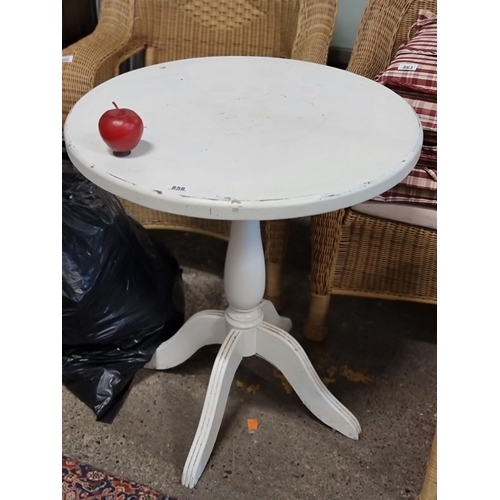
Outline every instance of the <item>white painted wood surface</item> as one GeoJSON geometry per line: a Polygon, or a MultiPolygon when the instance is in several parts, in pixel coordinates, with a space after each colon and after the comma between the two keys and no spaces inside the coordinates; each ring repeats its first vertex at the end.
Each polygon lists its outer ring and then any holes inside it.
{"type": "Polygon", "coordinates": [[[373,81],[342,70],[308,62],[282,59],[251,57],[212,57],[183,60],[141,68],[103,83],[81,98],[68,115],[65,125],[66,147],[72,161],[92,181],[113,193],[148,207],[182,215],[233,220],[251,219],[262,220],[298,217],[326,212],[363,202],[394,186],[408,174],[418,160],[422,141],[421,125],[412,108],[398,95],[373,81]],[[101,115],[112,106],[113,100],[121,107],[133,109],[141,116],[145,127],[142,141],[128,158],[115,158],[97,133],[97,124],[101,115]],[[171,190],[174,185],[184,190],[171,190]]]}
{"type": "Polygon", "coordinates": [[[181,364],[200,348],[209,344],[222,344],[213,369],[199,425],[183,471],[182,484],[192,488],[201,476],[214,447],[234,375],[243,357],[258,355],[282,372],[308,409],[326,425],[355,440],[361,431],[358,419],[333,396],[320,379],[299,343],[289,333],[291,320],[279,316],[271,303],[264,300],[265,270],[259,220],[311,215],[360,203],[388,189],[404,178],[418,160],[423,132],[416,114],[400,97],[372,81],[338,70],[306,62],[250,57],[221,57],[186,60],[153,66],[128,73],[103,84],[87,94],[75,105],[66,122],[65,135],[68,154],[77,168],[93,182],[112,193],[148,207],[185,215],[233,220],[223,279],[229,306],[226,311],[204,311],[192,316],[172,338],[160,346],[147,367],[164,370],[181,364]],[[121,107],[131,108],[141,116],[146,127],[142,142],[128,158],[115,158],[101,140],[96,126],[100,116],[114,100],[121,107]],[[173,185],[184,189],[172,190],[173,185]]]}

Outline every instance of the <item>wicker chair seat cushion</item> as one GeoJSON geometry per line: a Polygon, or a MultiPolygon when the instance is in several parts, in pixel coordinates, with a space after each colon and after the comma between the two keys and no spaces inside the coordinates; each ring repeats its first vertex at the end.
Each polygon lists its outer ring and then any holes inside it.
{"type": "Polygon", "coordinates": [[[396,91],[402,89],[406,89],[426,94],[431,94],[435,95],[437,92],[437,77],[436,58],[421,54],[404,52],[397,55],[385,72],[381,76],[378,81],[384,85],[389,87],[396,91]],[[412,67],[416,69],[403,69],[412,67]]]}
{"type": "Polygon", "coordinates": [[[435,206],[402,202],[386,203],[382,203],[375,201],[370,201],[353,206],[352,209],[357,212],[372,216],[390,220],[400,222],[433,230],[437,230],[437,210],[435,206]]]}
{"type": "Polygon", "coordinates": [[[411,92],[404,89],[396,89],[397,93],[407,101],[416,111],[422,123],[424,138],[424,145],[433,146],[437,145],[437,95],[418,93],[420,92],[411,92]]]}
{"type": "Polygon", "coordinates": [[[425,168],[425,169],[415,167],[407,178],[393,188],[373,198],[374,201],[383,202],[404,202],[429,205],[437,206],[437,173],[431,169],[425,168]],[[428,184],[429,188],[416,187],[415,184],[419,184],[423,185],[428,184]]]}
{"type": "Polygon", "coordinates": [[[389,202],[407,202],[419,204],[433,205],[437,205],[437,147],[433,146],[423,146],[420,158],[417,164],[407,177],[394,187],[378,196],[372,199],[376,201],[389,202]]]}
{"type": "MultiPolygon", "coordinates": [[[[424,132],[432,132],[437,134],[437,103],[419,98],[411,98],[405,97],[405,99],[414,109],[418,115],[422,124],[424,132]]],[[[424,137],[424,145],[426,141],[427,142],[424,137]]]]}

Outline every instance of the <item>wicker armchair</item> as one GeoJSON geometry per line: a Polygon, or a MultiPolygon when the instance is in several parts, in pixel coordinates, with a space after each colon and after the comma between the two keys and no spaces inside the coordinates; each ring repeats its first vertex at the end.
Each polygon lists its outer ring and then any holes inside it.
{"type": "MultiPolygon", "coordinates": [[[[73,55],[73,62],[63,65],[63,77],[62,120],[63,126],[68,113],[77,100],[95,86],[119,74],[120,63],[145,49],[145,65],[187,58],[226,55],[263,56],[298,59],[325,64],[336,18],[338,0],[102,0],[99,22],[92,34],[63,50],[63,55],[73,55]]],[[[147,228],[189,231],[205,234],[228,240],[230,222],[191,218],[156,211],[122,200],[123,205],[130,215],[147,228]]],[[[266,297],[281,309],[281,268],[288,232],[288,220],[263,222],[262,230],[266,261],[266,297]]]]}
{"type": "MultiPolygon", "coordinates": [[[[364,214],[350,208],[312,217],[311,222],[312,265],[311,274],[311,300],[308,318],[304,328],[304,336],[311,340],[322,341],[327,335],[327,319],[331,294],[405,300],[435,304],[437,300],[437,230],[364,214]]],[[[373,79],[389,65],[399,47],[410,36],[420,8],[437,12],[437,0],[369,0],[361,20],[351,58],[347,70],[373,79]]]]}

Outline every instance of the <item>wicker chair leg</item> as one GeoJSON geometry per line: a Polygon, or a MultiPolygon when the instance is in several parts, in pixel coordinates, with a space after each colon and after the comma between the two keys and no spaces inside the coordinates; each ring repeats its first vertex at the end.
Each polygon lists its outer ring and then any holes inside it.
{"type": "Polygon", "coordinates": [[[304,336],[309,340],[316,341],[322,341],[326,338],[328,333],[326,325],[330,302],[330,295],[321,295],[311,294],[308,318],[303,331],[304,336]]]}
{"type": "Polygon", "coordinates": [[[437,500],[437,430],[433,439],[429,461],[427,465],[426,473],[422,490],[416,500],[437,500]]]}
{"type": "Polygon", "coordinates": [[[278,312],[283,308],[284,302],[282,291],[282,265],[286,251],[289,229],[289,220],[277,220],[275,221],[268,221],[262,222],[261,227],[264,248],[266,267],[266,281],[265,298],[272,302],[278,312]]]}
{"type": "Polygon", "coordinates": [[[278,311],[282,310],[284,303],[282,292],[281,280],[282,276],[282,263],[275,263],[266,261],[266,283],[265,296],[264,298],[271,301],[276,309],[278,311]]]}
{"type": "Polygon", "coordinates": [[[345,214],[344,209],[311,217],[311,234],[312,254],[311,277],[311,299],[308,318],[304,326],[303,334],[308,339],[314,341],[322,341],[328,336],[327,319],[330,301],[330,293],[329,286],[331,273],[338,254],[342,232],[342,225],[345,214]]]}

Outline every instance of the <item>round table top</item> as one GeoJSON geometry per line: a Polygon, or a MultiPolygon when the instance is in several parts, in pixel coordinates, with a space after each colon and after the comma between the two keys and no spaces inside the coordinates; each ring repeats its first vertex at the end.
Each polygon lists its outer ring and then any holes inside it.
{"type": "Polygon", "coordinates": [[[81,98],[68,115],[64,130],[67,151],[74,165],[91,181],[113,194],[147,207],[176,214],[212,219],[243,220],[267,220],[315,215],[361,203],[389,189],[405,178],[418,161],[422,143],[422,126],[413,108],[394,92],[375,82],[349,72],[314,63],[274,58],[229,56],[188,59],[145,67],[123,74],[96,87],[81,98]],[[132,109],[141,116],[145,127],[141,142],[127,158],[115,157],[100,137],[98,123],[100,116],[113,107],[112,100],[121,108],[132,109]]]}

